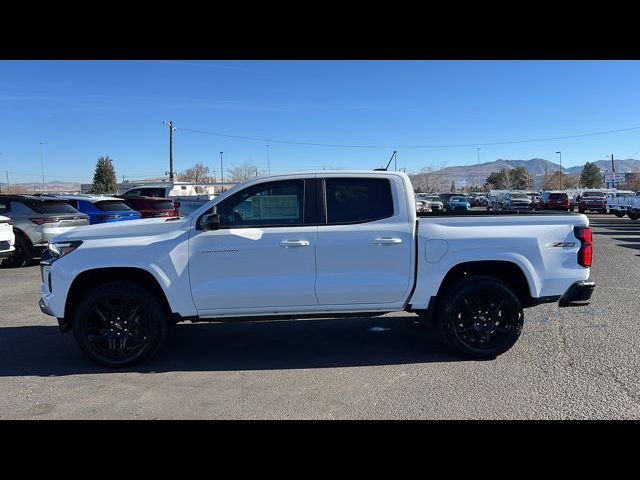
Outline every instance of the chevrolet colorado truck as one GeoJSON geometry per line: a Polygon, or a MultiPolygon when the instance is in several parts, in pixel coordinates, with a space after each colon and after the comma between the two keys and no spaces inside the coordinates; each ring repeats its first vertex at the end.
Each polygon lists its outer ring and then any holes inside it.
{"type": "Polygon", "coordinates": [[[544,302],[558,302],[562,306],[589,299],[596,283],[588,281],[592,255],[591,232],[586,215],[563,213],[506,214],[498,212],[433,213],[417,218],[412,184],[406,173],[385,171],[331,172],[326,171],[261,177],[239,184],[185,217],[146,219],[76,228],[52,240],[41,262],[41,311],[56,318],[63,333],[72,329],[80,349],[95,362],[112,368],[136,364],[157,351],[173,323],[181,321],[232,321],[314,317],[373,316],[402,310],[420,315],[426,324],[436,322],[447,343],[465,357],[490,360],[510,349],[521,335],[524,308],[544,302]]]}

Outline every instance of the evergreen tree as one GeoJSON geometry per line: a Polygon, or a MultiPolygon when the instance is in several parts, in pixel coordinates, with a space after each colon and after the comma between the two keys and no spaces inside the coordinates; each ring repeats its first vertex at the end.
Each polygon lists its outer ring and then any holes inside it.
{"type": "Polygon", "coordinates": [[[92,184],[92,189],[94,193],[113,193],[117,194],[118,192],[117,182],[115,170],[112,164],[112,160],[108,155],[104,157],[102,155],[98,158],[92,184]]]}
{"type": "Polygon", "coordinates": [[[456,192],[455,180],[452,180],[451,186],[450,189],[451,192],[456,192]]]}
{"type": "Polygon", "coordinates": [[[580,185],[587,188],[598,188],[602,186],[602,176],[598,167],[595,163],[590,162],[586,162],[584,166],[580,175],[580,185]]]}

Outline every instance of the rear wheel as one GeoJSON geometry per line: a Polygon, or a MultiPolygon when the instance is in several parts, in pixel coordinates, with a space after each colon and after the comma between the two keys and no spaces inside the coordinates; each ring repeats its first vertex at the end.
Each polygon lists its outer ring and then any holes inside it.
{"type": "Polygon", "coordinates": [[[509,287],[496,278],[480,275],[474,275],[452,284],[441,300],[437,318],[440,324],[441,333],[449,345],[464,356],[477,359],[491,359],[509,350],[515,343],[521,334],[524,318],[521,303],[509,287]]]}
{"type": "Polygon", "coordinates": [[[125,367],[139,363],[157,351],[165,338],[169,322],[169,315],[155,294],[135,284],[126,282],[112,282],[97,287],[86,295],[76,309],[73,319],[74,336],[81,350],[92,360],[107,367],[125,367]]]}
{"type": "Polygon", "coordinates": [[[629,212],[628,215],[631,220],[638,220],[636,219],[640,218],[640,214],[636,213],[629,212]]]}
{"type": "Polygon", "coordinates": [[[621,218],[624,216],[624,212],[623,212],[616,210],[615,209],[614,213],[616,217],[621,218]]]}
{"type": "Polygon", "coordinates": [[[6,259],[3,265],[10,268],[24,267],[30,264],[34,257],[34,252],[29,242],[20,233],[16,232],[15,237],[15,249],[11,257],[6,259]]]}

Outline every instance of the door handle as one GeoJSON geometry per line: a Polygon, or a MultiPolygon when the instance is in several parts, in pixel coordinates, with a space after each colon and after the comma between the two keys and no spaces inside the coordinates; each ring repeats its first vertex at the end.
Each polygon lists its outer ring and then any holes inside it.
{"type": "Polygon", "coordinates": [[[294,247],[309,246],[311,242],[304,240],[284,240],[280,242],[281,246],[286,248],[290,247],[294,247]]]}
{"type": "Polygon", "coordinates": [[[388,237],[379,237],[374,239],[374,243],[377,244],[399,244],[403,243],[401,238],[388,237]]]}

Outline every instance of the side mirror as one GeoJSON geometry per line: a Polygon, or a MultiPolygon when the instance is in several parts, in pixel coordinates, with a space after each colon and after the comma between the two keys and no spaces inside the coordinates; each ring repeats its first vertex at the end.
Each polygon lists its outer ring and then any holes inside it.
{"type": "Polygon", "coordinates": [[[198,229],[206,231],[209,230],[215,230],[219,229],[220,225],[219,215],[216,213],[213,214],[203,215],[199,221],[198,229]]]}
{"type": "Polygon", "coordinates": [[[174,207],[177,209],[178,207],[179,209],[181,205],[180,201],[177,201],[177,200],[172,203],[174,203],[174,207]]]}

